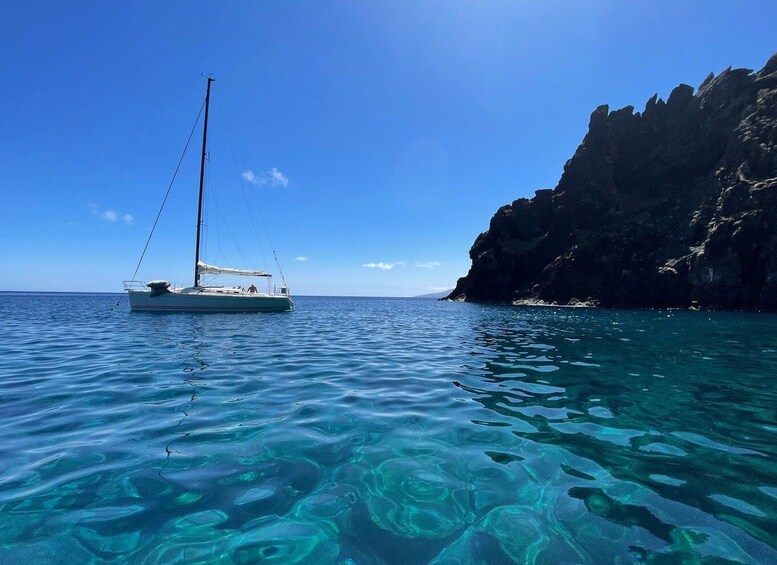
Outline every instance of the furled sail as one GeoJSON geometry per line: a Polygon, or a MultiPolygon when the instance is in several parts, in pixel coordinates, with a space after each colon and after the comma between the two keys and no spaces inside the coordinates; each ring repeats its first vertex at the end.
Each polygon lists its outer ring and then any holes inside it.
{"type": "Polygon", "coordinates": [[[223,274],[247,276],[266,277],[271,277],[271,275],[265,271],[251,270],[244,270],[226,267],[221,267],[209,265],[198,261],[197,266],[199,274],[211,274],[216,275],[223,274]]]}

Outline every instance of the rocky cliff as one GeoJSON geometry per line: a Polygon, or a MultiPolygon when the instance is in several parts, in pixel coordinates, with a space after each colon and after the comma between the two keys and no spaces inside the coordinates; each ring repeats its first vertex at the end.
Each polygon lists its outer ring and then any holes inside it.
{"type": "Polygon", "coordinates": [[[470,250],[472,266],[448,298],[471,301],[537,301],[565,304],[587,301],[607,307],[685,307],[697,303],[702,307],[755,310],[777,310],[777,54],[759,71],[729,68],[717,76],[710,74],[696,91],[684,83],[674,89],[666,102],[654,95],[640,114],[630,106],[611,112],[605,104],[591,114],[589,130],[573,157],[566,163],[558,186],[500,208],[470,250]]]}

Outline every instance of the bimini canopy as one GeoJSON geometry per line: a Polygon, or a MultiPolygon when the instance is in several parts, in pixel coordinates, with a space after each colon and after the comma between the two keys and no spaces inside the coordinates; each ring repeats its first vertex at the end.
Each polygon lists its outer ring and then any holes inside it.
{"type": "Polygon", "coordinates": [[[246,276],[267,277],[271,277],[271,275],[265,271],[249,270],[243,270],[226,267],[221,267],[209,265],[199,261],[197,265],[199,274],[211,274],[215,275],[224,274],[246,276]]]}

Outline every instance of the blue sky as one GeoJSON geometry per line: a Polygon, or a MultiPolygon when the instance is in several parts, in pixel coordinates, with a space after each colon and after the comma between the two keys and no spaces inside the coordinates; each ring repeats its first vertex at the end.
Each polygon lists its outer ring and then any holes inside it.
{"type": "MultiPolygon", "coordinates": [[[[214,74],[204,260],[227,266],[267,268],[277,273],[270,250],[275,248],[289,284],[295,294],[409,296],[450,288],[469,268],[468,250],[498,207],[557,183],[565,163],[585,135],[590,113],[600,104],[641,107],[654,92],[665,98],[680,81],[697,87],[709,71],[719,72],[728,66],[760,68],[776,49],[777,2],[465,1],[398,2],[76,2],[5,2],[0,9],[0,62],[3,116],[0,134],[0,290],[118,291],[132,274],[204,94],[203,72],[214,74]],[[254,217],[259,244],[244,201],[260,205],[254,217]]],[[[191,284],[198,166],[198,131],[137,278],[191,284]]]]}

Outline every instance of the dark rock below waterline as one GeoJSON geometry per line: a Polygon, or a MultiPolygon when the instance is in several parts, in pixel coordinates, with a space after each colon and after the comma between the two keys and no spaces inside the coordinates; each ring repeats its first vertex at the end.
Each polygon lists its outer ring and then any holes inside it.
{"type": "Polygon", "coordinates": [[[683,84],[674,89],[666,102],[654,95],[640,114],[630,106],[610,112],[605,104],[592,112],[588,134],[567,164],[556,188],[537,191],[533,199],[520,199],[497,210],[487,232],[479,235],[470,251],[473,266],[447,298],[471,301],[515,301],[566,304],[585,302],[607,307],[700,307],[753,310],[777,310],[777,54],[759,71],[728,68],[716,77],[710,73],[694,95],[693,87],[683,84]]]}

